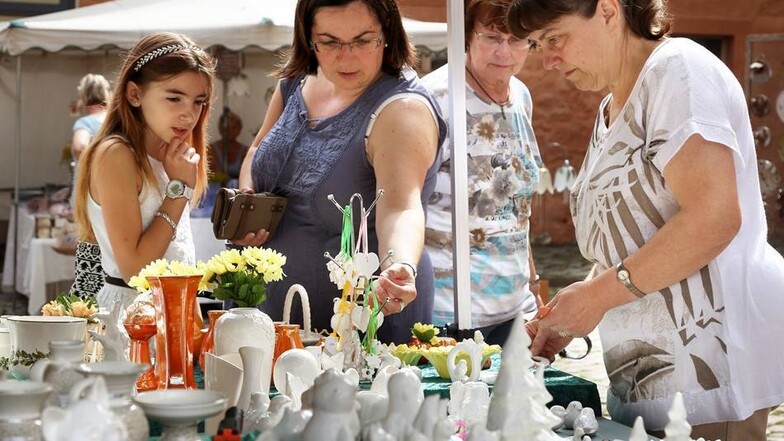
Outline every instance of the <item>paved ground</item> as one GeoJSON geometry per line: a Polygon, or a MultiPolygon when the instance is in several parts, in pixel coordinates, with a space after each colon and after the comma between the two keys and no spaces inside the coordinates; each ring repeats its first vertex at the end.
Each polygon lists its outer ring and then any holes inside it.
{"type": "MultiPolygon", "coordinates": [[[[550,277],[552,296],[558,288],[584,278],[590,269],[590,265],[586,263],[580,254],[576,246],[548,246],[534,248],[534,255],[537,267],[537,272],[543,277],[550,277]]],[[[604,417],[608,417],[606,410],[606,393],[609,383],[603,362],[601,342],[597,330],[590,335],[593,344],[593,348],[587,357],[581,360],[557,359],[553,365],[561,370],[597,383],[601,397],[604,417]]],[[[780,406],[770,414],[767,436],[768,441],[784,441],[784,406],[780,406]]],[[[773,244],[781,252],[784,248],[784,244],[773,244]]],[[[584,343],[578,341],[573,343],[576,349],[584,343]]]]}

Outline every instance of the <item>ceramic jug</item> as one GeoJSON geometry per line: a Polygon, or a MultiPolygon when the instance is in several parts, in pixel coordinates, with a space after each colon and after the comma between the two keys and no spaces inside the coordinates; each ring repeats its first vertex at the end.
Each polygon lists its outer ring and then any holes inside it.
{"type": "Polygon", "coordinates": [[[136,380],[141,373],[147,370],[148,366],[125,361],[106,361],[92,364],[83,363],[78,366],[77,370],[89,377],[76,384],[70,394],[71,401],[78,400],[94,383],[94,378],[99,376],[104,378],[109,395],[109,401],[113,412],[120,417],[128,432],[128,441],[147,441],[149,437],[149,426],[142,409],[132,402],[131,398],[136,380]]]}
{"type": "Polygon", "coordinates": [[[39,360],[31,367],[31,380],[50,384],[53,388],[53,399],[47,400],[47,405],[68,406],[70,389],[77,383],[85,378],[76,369],[83,359],[84,342],[80,340],[57,340],[49,342],[49,358],[39,360]]]}
{"type": "Polygon", "coordinates": [[[0,440],[29,441],[43,441],[40,415],[46,398],[53,389],[50,385],[38,382],[0,381],[0,440]]]}

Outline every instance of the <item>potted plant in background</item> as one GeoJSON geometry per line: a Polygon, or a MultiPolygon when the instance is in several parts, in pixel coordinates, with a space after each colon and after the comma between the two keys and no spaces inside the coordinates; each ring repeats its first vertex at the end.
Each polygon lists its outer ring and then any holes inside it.
{"type": "Polygon", "coordinates": [[[235,249],[223,251],[206,262],[199,265],[204,274],[203,282],[216,299],[232,302],[235,306],[217,320],[214,332],[214,353],[218,356],[239,352],[239,347],[250,346],[262,348],[264,353],[261,363],[261,390],[265,392],[269,391],[275,342],[275,332],[273,322],[269,316],[257,308],[266,298],[266,283],[281,280],[285,275],[282,268],[286,261],[286,257],[271,249],[255,247],[247,247],[240,251],[235,249]]]}

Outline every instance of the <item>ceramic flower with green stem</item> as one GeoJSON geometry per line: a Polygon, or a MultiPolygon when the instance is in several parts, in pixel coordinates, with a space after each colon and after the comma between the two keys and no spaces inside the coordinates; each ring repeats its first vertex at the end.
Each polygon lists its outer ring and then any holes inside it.
{"type": "Polygon", "coordinates": [[[198,266],[203,275],[202,281],[205,290],[212,291],[214,298],[221,300],[232,300],[238,307],[256,307],[266,299],[266,283],[282,280],[285,275],[282,268],[286,261],[286,256],[271,249],[258,247],[247,247],[241,250],[233,249],[224,251],[214,256],[206,262],[200,262],[198,266]]]}

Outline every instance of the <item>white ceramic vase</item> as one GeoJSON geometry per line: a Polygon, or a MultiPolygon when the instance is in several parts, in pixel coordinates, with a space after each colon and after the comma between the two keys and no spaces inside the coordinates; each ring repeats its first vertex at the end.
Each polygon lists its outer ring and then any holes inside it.
{"type": "MultiPolygon", "coordinates": [[[[261,348],[250,346],[244,346],[239,348],[239,353],[242,361],[243,371],[242,384],[240,394],[237,403],[237,407],[244,411],[248,410],[252,394],[256,392],[261,392],[263,388],[263,377],[262,367],[265,356],[265,350],[261,348]]],[[[269,390],[269,384],[267,384],[267,390],[269,390]]]]}
{"type": "Polygon", "coordinates": [[[268,315],[255,308],[233,308],[220,317],[216,323],[214,332],[215,346],[215,355],[220,356],[239,352],[239,347],[248,346],[260,348],[265,352],[261,363],[261,380],[263,392],[269,392],[272,369],[272,362],[275,344],[275,333],[273,321],[268,315]]]}

